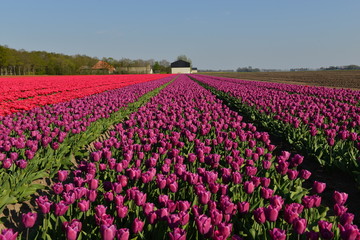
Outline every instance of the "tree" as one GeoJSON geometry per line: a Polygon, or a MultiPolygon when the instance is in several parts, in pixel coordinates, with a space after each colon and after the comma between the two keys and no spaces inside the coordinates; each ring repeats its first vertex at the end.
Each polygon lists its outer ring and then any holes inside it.
{"type": "Polygon", "coordinates": [[[177,60],[182,60],[190,63],[191,68],[192,66],[192,60],[185,55],[179,55],[177,58],[177,60]]]}
{"type": "Polygon", "coordinates": [[[159,63],[160,62],[155,62],[152,68],[154,73],[160,73],[161,71],[161,67],[159,63]]]}

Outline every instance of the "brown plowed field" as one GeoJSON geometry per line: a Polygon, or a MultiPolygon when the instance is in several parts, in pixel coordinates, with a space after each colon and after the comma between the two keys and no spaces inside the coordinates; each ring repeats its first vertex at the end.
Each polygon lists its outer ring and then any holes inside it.
{"type": "Polygon", "coordinates": [[[235,72],[231,73],[227,72],[204,72],[198,73],[209,75],[226,77],[242,79],[247,80],[251,80],[273,82],[304,85],[319,86],[333,87],[340,88],[349,88],[357,90],[360,90],[360,70],[339,70],[335,71],[310,71],[288,72],[235,72]]]}

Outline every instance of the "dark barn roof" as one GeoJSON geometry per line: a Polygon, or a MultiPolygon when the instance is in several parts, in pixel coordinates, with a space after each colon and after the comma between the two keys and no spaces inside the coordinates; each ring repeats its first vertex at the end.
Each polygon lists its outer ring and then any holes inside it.
{"type": "Polygon", "coordinates": [[[177,68],[190,67],[190,63],[182,60],[177,60],[179,61],[176,61],[172,63],[171,64],[171,68],[177,68]]]}

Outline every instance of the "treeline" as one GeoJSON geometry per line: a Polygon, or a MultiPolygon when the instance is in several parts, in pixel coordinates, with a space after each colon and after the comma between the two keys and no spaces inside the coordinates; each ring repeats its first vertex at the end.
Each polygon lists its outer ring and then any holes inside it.
{"type": "Polygon", "coordinates": [[[325,68],[324,69],[323,67],[319,69],[322,70],[360,70],[360,66],[356,65],[348,65],[344,66],[332,66],[325,68]]]}
{"type": "MultiPolygon", "coordinates": [[[[43,51],[34,51],[18,50],[10,48],[7,46],[0,45],[0,75],[69,75],[84,74],[84,69],[89,69],[101,59],[78,54],[76,55],[68,55],[43,51]]],[[[170,72],[170,63],[166,60],[156,61],[153,59],[147,60],[137,59],[139,60],[134,60],[123,58],[119,60],[111,58],[103,58],[102,60],[107,62],[117,69],[123,67],[143,67],[148,66],[153,67],[155,64],[156,71],[153,72],[166,73],[170,72]]],[[[88,71],[89,73],[93,72],[88,71]]]]}

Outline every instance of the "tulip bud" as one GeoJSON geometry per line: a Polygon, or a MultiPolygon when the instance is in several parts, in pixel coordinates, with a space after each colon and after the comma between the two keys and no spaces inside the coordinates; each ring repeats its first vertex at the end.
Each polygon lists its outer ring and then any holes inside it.
{"type": "Polygon", "coordinates": [[[195,220],[197,227],[198,231],[203,235],[207,234],[210,230],[211,226],[211,218],[210,218],[203,214],[204,215],[197,216],[195,220]]]}
{"type": "Polygon", "coordinates": [[[272,240],[285,240],[287,236],[285,230],[277,229],[279,228],[275,228],[271,230],[270,229],[269,233],[272,240]]]}
{"type": "Polygon", "coordinates": [[[100,231],[102,239],[103,240],[112,240],[114,239],[117,232],[115,225],[109,225],[103,224],[102,226],[101,224],[100,231]]]}
{"type": "Polygon", "coordinates": [[[324,191],[326,187],[326,183],[318,182],[319,181],[314,181],[313,186],[313,190],[314,192],[319,194],[323,192],[324,191]]]}
{"type": "Polygon", "coordinates": [[[135,218],[132,224],[132,231],[135,235],[136,234],[142,231],[144,226],[144,222],[137,218],[135,218]]]}
{"type": "Polygon", "coordinates": [[[4,229],[1,231],[0,238],[0,239],[9,240],[16,240],[18,235],[17,231],[15,234],[13,230],[14,229],[4,229]]]}
{"type": "Polygon", "coordinates": [[[172,232],[169,232],[169,239],[172,240],[186,240],[186,231],[183,229],[179,228],[175,228],[172,232]]]}
{"type": "Polygon", "coordinates": [[[80,210],[80,211],[85,212],[89,210],[90,206],[90,201],[88,200],[81,200],[78,202],[78,206],[80,210]]]}
{"type": "Polygon", "coordinates": [[[22,214],[22,223],[24,224],[25,228],[29,228],[33,227],[36,221],[37,217],[37,213],[29,212],[25,214],[22,214]]]}
{"type": "Polygon", "coordinates": [[[69,222],[64,222],[63,224],[66,234],[66,236],[67,240],[76,240],[78,236],[79,232],[81,232],[82,224],[79,220],[75,219],[74,219],[69,222]]]}
{"type": "Polygon", "coordinates": [[[61,182],[65,181],[68,175],[68,171],[66,170],[59,170],[58,173],[58,180],[61,182]]]}
{"type": "Polygon", "coordinates": [[[340,205],[344,205],[348,197],[348,194],[347,193],[335,191],[333,195],[333,198],[335,202],[336,203],[340,205]]]}
{"type": "Polygon", "coordinates": [[[298,218],[293,221],[293,227],[294,231],[298,234],[303,234],[305,231],[307,226],[307,222],[306,219],[300,218],[298,218]]]}
{"type": "Polygon", "coordinates": [[[118,229],[116,233],[117,240],[128,240],[130,236],[130,233],[128,228],[120,228],[122,229],[118,229]]]}
{"type": "Polygon", "coordinates": [[[264,207],[261,207],[256,209],[255,208],[254,213],[253,211],[255,221],[259,223],[265,223],[266,219],[265,213],[264,211],[264,207]]]}

